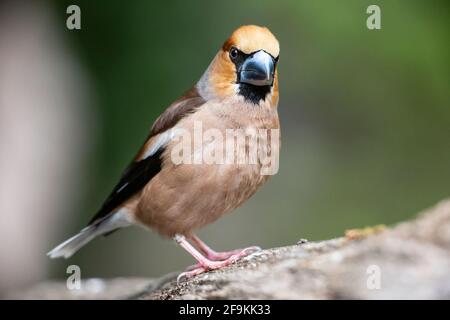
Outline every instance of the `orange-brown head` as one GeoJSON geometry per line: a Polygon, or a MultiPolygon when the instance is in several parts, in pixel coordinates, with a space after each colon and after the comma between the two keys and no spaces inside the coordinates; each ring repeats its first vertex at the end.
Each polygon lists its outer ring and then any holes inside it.
{"type": "Polygon", "coordinates": [[[253,25],[247,25],[236,29],[224,44],[215,57],[197,85],[199,91],[206,99],[213,98],[223,99],[234,96],[242,97],[245,101],[257,104],[264,102],[268,102],[270,106],[276,106],[278,102],[278,83],[277,66],[279,55],[279,44],[276,38],[267,28],[253,25]]]}

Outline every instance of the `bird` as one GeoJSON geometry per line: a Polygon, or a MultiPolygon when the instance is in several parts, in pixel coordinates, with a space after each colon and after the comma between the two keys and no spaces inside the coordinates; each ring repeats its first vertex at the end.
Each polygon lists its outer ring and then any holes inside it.
{"type": "MultiPolygon", "coordinates": [[[[155,231],[167,239],[172,239],[198,262],[179,275],[179,279],[192,277],[202,273],[227,266],[260,249],[256,246],[224,252],[215,252],[196,235],[197,230],[215,221],[238,207],[251,197],[273,174],[261,174],[265,163],[257,156],[263,152],[256,151],[257,159],[252,161],[220,161],[215,162],[195,161],[197,156],[206,150],[216,154],[227,151],[232,155],[231,160],[238,152],[238,147],[227,149],[230,144],[224,143],[216,136],[221,134],[227,138],[229,132],[244,132],[244,157],[249,155],[252,141],[262,140],[257,146],[265,150],[273,162],[277,162],[281,142],[280,125],[277,108],[279,99],[278,84],[279,41],[266,26],[244,25],[234,30],[218,51],[197,83],[182,96],[176,100],[154,121],[147,138],[131,162],[123,172],[117,184],[87,226],[74,236],[57,246],[47,254],[51,258],[68,258],[94,238],[107,235],[121,228],[137,225],[155,231]],[[203,141],[181,141],[184,136],[195,136],[200,126],[200,134],[209,130],[215,133],[203,141]],[[182,161],[174,161],[175,154],[182,155],[182,161]],[[260,139],[259,132],[266,132],[265,139],[260,139]]],[[[274,174],[278,169],[278,162],[274,167],[274,174]]]]}

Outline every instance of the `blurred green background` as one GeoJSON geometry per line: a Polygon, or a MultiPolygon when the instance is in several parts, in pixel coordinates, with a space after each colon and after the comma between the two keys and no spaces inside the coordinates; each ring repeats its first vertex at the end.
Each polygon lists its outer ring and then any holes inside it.
{"type": "MultiPolygon", "coordinates": [[[[99,207],[146,136],[153,121],[170,103],[196,82],[224,41],[236,27],[245,24],[266,25],[278,38],[281,46],[279,111],[283,137],[280,170],[265,187],[241,208],[200,232],[200,236],[214,248],[222,250],[258,244],[265,248],[293,244],[300,238],[315,240],[341,236],[346,229],[381,224],[392,224],[406,219],[450,194],[449,1],[336,1],[160,1],[49,1],[58,25],[65,26],[67,5],[79,4],[82,14],[81,31],[60,30],[72,53],[89,77],[90,90],[95,98],[89,104],[96,116],[91,138],[93,145],[83,172],[84,187],[76,207],[62,213],[71,223],[53,230],[54,236],[49,248],[81,229],[99,207]],[[371,3],[381,6],[382,29],[373,31],[366,29],[366,9],[371,3]]],[[[66,265],[80,264],[83,277],[156,276],[182,269],[193,261],[186,253],[171,242],[138,228],[130,228],[91,243],[68,261],[49,261],[49,277],[65,277],[66,265]]]]}

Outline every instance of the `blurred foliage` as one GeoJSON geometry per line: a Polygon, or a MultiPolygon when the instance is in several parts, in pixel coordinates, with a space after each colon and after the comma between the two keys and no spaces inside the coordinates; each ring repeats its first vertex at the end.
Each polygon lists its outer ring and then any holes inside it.
{"type": "MultiPolygon", "coordinates": [[[[312,240],[341,236],[346,229],[379,224],[390,224],[409,218],[415,213],[449,195],[450,187],[449,1],[336,1],[160,1],[54,1],[54,8],[61,25],[65,25],[65,8],[70,4],[79,4],[82,12],[82,31],[63,31],[68,42],[91,77],[92,90],[97,98],[95,105],[100,120],[96,147],[86,187],[85,202],[80,204],[78,223],[61,233],[61,238],[79,230],[97,209],[143,141],[153,121],[166,106],[196,82],[225,39],[238,25],[255,24],[268,26],[281,43],[280,76],[281,98],[279,107],[283,139],[280,172],[254,197],[240,209],[200,233],[216,247],[224,249],[257,243],[265,247],[292,244],[302,237],[312,240]],[[366,8],[371,4],[379,4],[382,14],[382,30],[371,31],[366,28],[366,8]]],[[[150,233],[134,229],[122,231],[102,241],[97,240],[78,253],[70,262],[81,264],[84,276],[104,276],[129,275],[154,276],[181,268],[192,260],[182,250],[150,233]]],[[[63,275],[65,262],[54,262],[55,275],[63,275]]]]}

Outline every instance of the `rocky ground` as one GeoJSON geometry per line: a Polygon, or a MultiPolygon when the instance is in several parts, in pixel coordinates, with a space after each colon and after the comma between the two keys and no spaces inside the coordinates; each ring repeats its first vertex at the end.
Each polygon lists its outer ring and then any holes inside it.
{"type": "Polygon", "coordinates": [[[301,240],[295,245],[265,250],[253,254],[224,269],[209,272],[186,281],[176,282],[177,273],[170,274],[158,279],[119,278],[115,279],[89,279],[83,282],[81,290],[67,290],[65,283],[57,282],[42,283],[25,290],[6,294],[6,298],[19,299],[403,299],[450,299],[450,278],[448,274],[450,270],[450,200],[445,200],[418,216],[415,220],[402,223],[392,228],[378,227],[347,231],[344,237],[320,242],[309,243],[301,240]]]}

